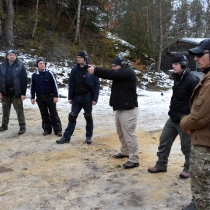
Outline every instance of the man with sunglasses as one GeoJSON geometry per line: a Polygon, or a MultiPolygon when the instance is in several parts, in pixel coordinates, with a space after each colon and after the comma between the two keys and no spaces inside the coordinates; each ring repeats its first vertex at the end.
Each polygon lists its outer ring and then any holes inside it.
{"type": "Polygon", "coordinates": [[[158,158],[157,162],[156,162],[155,166],[148,168],[148,172],[153,173],[166,172],[168,164],[168,158],[170,154],[171,148],[174,141],[178,135],[180,136],[181,148],[182,153],[185,157],[184,167],[182,171],[179,176],[182,178],[187,178],[190,176],[189,169],[190,147],[191,147],[190,142],[190,136],[181,129],[180,124],[181,117],[190,113],[189,101],[192,94],[199,81],[199,79],[192,73],[188,67],[188,61],[186,55],[177,55],[173,60],[172,67],[174,71],[172,75],[174,80],[173,93],[171,99],[169,112],[168,113],[170,118],[167,121],[163,129],[160,137],[160,141],[157,154],[158,158]]]}
{"type": "Polygon", "coordinates": [[[3,115],[2,120],[2,125],[0,128],[0,132],[2,132],[8,129],[8,127],[11,105],[13,104],[15,111],[16,111],[19,124],[20,128],[17,134],[21,134],[25,133],[26,129],[25,116],[24,117],[23,102],[21,101],[25,100],[26,96],[27,82],[27,76],[26,69],[22,63],[17,59],[17,52],[14,50],[8,50],[6,54],[6,61],[1,64],[0,67],[0,100],[2,100],[2,111],[3,115]]]}
{"type": "Polygon", "coordinates": [[[197,62],[199,70],[200,68],[204,74],[204,78],[200,82],[195,89],[190,101],[191,110],[190,114],[186,116],[182,119],[180,124],[182,128],[186,133],[191,135],[191,142],[192,146],[191,148],[190,163],[191,185],[191,189],[193,197],[194,202],[183,209],[186,210],[196,210],[194,209],[205,210],[210,209],[210,71],[210,39],[204,39],[196,48],[189,49],[189,53],[194,56],[194,60],[197,62]]]}
{"type": "Polygon", "coordinates": [[[113,61],[112,65],[112,69],[105,69],[93,66],[94,65],[89,65],[89,69],[88,67],[89,74],[93,74],[101,78],[113,80],[112,84],[110,100],[110,105],[115,112],[115,122],[118,136],[121,143],[121,152],[113,156],[116,158],[128,158],[128,160],[123,166],[125,169],[137,167],[139,166],[138,145],[137,137],[135,132],[136,128],[138,112],[138,105],[136,89],[137,81],[136,75],[134,71],[129,67],[127,61],[121,56],[117,56],[113,61]]]}

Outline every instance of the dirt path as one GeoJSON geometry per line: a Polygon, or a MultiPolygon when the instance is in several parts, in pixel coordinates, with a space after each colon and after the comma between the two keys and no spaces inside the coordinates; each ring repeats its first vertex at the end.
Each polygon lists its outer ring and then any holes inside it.
{"type": "MultiPolygon", "coordinates": [[[[17,134],[18,129],[16,115],[12,109],[9,127],[9,130],[0,134],[0,210],[36,210],[40,209],[53,210],[72,210],[76,209],[89,210],[111,209],[124,210],[142,209],[149,210],[157,209],[166,210],[177,210],[189,203],[191,197],[189,179],[185,180],[179,178],[179,174],[182,170],[184,158],[180,150],[179,138],[177,139],[171,152],[169,163],[168,172],[159,174],[151,174],[147,172],[147,168],[155,163],[160,132],[153,132],[143,131],[141,127],[137,129],[139,144],[140,167],[129,170],[122,169],[122,165],[128,159],[117,160],[111,156],[119,151],[119,141],[115,132],[114,119],[106,121],[107,115],[102,116],[97,112],[94,117],[95,126],[93,144],[89,145],[85,144],[84,139],[85,134],[84,127],[85,123],[82,115],[79,115],[78,122],[75,132],[70,144],[58,145],[54,142],[59,138],[52,134],[46,137],[42,135],[40,115],[38,110],[27,108],[25,111],[27,122],[27,132],[21,136],[17,134]]],[[[64,129],[67,123],[67,112],[59,110],[64,129]]]]}

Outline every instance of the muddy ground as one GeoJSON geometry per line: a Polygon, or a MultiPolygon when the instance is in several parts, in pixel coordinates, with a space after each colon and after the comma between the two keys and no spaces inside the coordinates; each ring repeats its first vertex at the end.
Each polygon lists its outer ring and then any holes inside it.
{"type": "MultiPolygon", "coordinates": [[[[128,210],[140,209],[151,210],[177,210],[188,204],[191,198],[190,185],[190,179],[179,179],[179,174],[183,168],[184,158],[180,150],[179,138],[176,139],[171,152],[168,169],[167,173],[153,174],[147,173],[147,168],[154,165],[157,159],[156,154],[160,135],[160,131],[144,129],[144,124],[148,123],[152,124],[154,120],[159,120],[164,122],[167,117],[167,113],[160,119],[149,119],[140,114],[140,121],[142,126],[138,126],[137,131],[139,146],[140,166],[133,169],[123,169],[122,164],[126,162],[126,158],[121,160],[115,159],[111,156],[119,152],[120,143],[115,132],[114,119],[114,114],[110,110],[106,112],[102,110],[95,112],[94,117],[95,127],[94,132],[93,143],[90,145],[85,144],[85,123],[82,114],[79,115],[76,129],[70,144],[58,145],[54,142],[59,138],[52,134],[46,137],[42,135],[40,115],[38,109],[29,108],[25,107],[25,112],[27,123],[27,132],[21,136],[17,134],[19,128],[17,124],[16,114],[12,108],[10,120],[9,130],[0,133],[0,210],[36,210],[40,209],[53,210],[72,210],[76,209],[89,210],[128,210]],[[107,112],[112,113],[107,116],[107,112]]],[[[58,108],[64,130],[67,124],[68,108],[58,108]]],[[[0,110],[0,118],[3,116],[0,110]]]]}

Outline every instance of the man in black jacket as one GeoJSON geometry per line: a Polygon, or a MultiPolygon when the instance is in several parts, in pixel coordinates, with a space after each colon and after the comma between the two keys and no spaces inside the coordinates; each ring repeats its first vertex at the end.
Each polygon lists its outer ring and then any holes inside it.
{"type": "Polygon", "coordinates": [[[124,168],[131,168],[139,166],[138,145],[137,137],[135,132],[136,128],[137,119],[138,113],[138,106],[136,89],[136,85],[137,81],[135,72],[129,68],[126,62],[122,56],[117,56],[114,60],[112,64],[112,70],[104,69],[90,65],[88,69],[89,73],[105,79],[113,80],[111,91],[110,101],[110,105],[116,113],[115,114],[115,120],[117,131],[118,136],[121,143],[121,153],[113,156],[116,158],[121,158],[128,157],[129,159],[124,165],[123,163],[124,168]]]}
{"type": "Polygon", "coordinates": [[[17,56],[17,52],[14,50],[9,50],[6,54],[6,61],[1,64],[0,67],[0,100],[2,100],[2,111],[3,115],[2,120],[2,125],[0,128],[0,132],[4,131],[8,129],[9,118],[10,114],[11,106],[12,103],[17,114],[17,116],[20,128],[17,134],[21,134],[25,133],[26,129],[26,125],[23,107],[23,102],[21,101],[25,100],[26,96],[27,82],[27,75],[26,70],[24,66],[21,62],[18,61],[17,56]]]}
{"type": "Polygon", "coordinates": [[[190,147],[191,149],[190,140],[190,136],[181,129],[180,124],[181,117],[189,114],[190,110],[189,101],[192,94],[199,81],[199,79],[192,73],[188,67],[188,62],[186,56],[182,55],[179,55],[174,58],[172,65],[174,71],[172,76],[174,80],[173,93],[171,99],[170,108],[168,113],[170,117],[167,121],[163,129],[162,133],[160,137],[160,142],[157,153],[158,159],[155,166],[147,169],[151,173],[166,172],[167,170],[168,159],[171,149],[173,143],[175,139],[179,134],[181,143],[181,150],[185,157],[184,169],[180,174],[180,178],[187,178],[190,176],[189,169],[190,147]]]}
{"type": "Polygon", "coordinates": [[[62,127],[61,122],[56,109],[56,104],[58,101],[58,89],[57,82],[53,73],[45,68],[46,67],[46,63],[44,59],[45,58],[40,57],[36,59],[35,65],[38,69],[37,71],[32,74],[30,92],[31,90],[31,103],[34,104],[35,102],[35,92],[36,94],[36,101],[39,107],[42,118],[42,125],[43,131],[44,129],[43,135],[48,135],[52,133],[52,128],[54,131],[55,135],[60,136],[62,136],[62,127]]]}
{"type": "Polygon", "coordinates": [[[100,82],[98,77],[89,74],[87,70],[89,61],[88,55],[84,50],[78,52],[77,57],[77,64],[73,66],[71,72],[69,80],[69,86],[68,91],[69,89],[68,99],[70,104],[72,104],[71,108],[71,112],[69,114],[68,119],[69,121],[62,138],[56,141],[57,144],[61,144],[70,143],[70,140],[74,132],[76,124],[76,120],[79,114],[82,109],[84,110],[84,117],[86,121],[86,143],[91,145],[92,141],[93,129],[94,127],[92,115],[92,109],[97,103],[99,95],[100,82]]]}

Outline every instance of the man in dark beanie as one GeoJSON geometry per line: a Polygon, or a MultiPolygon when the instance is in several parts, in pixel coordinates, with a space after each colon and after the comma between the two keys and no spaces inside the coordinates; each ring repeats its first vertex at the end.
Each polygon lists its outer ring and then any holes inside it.
{"type": "Polygon", "coordinates": [[[195,60],[198,64],[198,68],[201,69],[204,74],[203,78],[195,89],[190,101],[191,112],[186,116],[182,119],[180,124],[182,128],[187,134],[191,134],[191,145],[192,143],[190,159],[191,189],[193,197],[194,203],[189,204],[184,210],[205,210],[210,209],[210,39],[204,39],[198,46],[189,50],[189,54],[193,55],[195,60]]]}
{"type": "Polygon", "coordinates": [[[77,55],[77,64],[73,66],[71,72],[69,80],[69,90],[68,99],[70,104],[72,104],[71,110],[68,120],[69,120],[68,125],[64,133],[62,138],[56,141],[57,144],[69,143],[74,131],[76,124],[76,120],[81,110],[84,109],[84,117],[86,121],[86,144],[92,144],[93,127],[92,110],[92,106],[96,105],[98,100],[100,83],[99,82],[99,78],[93,75],[90,75],[87,70],[87,65],[89,61],[86,51],[79,51],[77,55]]]}
{"type": "Polygon", "coordinates": [[[121,56],[117,56],[113,61],[112,65],[112,69],[105,69],[97,67],[90,65],[88,69],[89,73],[105,79],[113,80],[111,91],[110,101],[110,105],[115,112],[115,120],[117,132],[119,139],[121,143],[121,152],[113,156],[116,158],[128,158],[128,161],[122,166],[127,169],[130,168],[139,167],[138,144],[137,137],[135,132],[136,128],[138,112],[138,106],[136,88],[137,84],[137,80],[135,72],[129,67],[125,59],[121,56]]]}
{"type": "Polygon", "coordinates": [[[35,105],[35,93],[36,95],[36,101],[39,107],[40,112],[42,117],[42,125],[43,131],[44,129],[43,135],[48,135],[52,133],[52,128],[54,131],[55,135],[60,136],[62,136],[62,127],[61,122],[56,109],[56,104],[58,101],[58,88],[56,79],[53,73],[50,71],[46,69],[46,63],[44,58],[40,57],[38,57],[34,65],[38,68],[37,71],[32,74],[31,81],[31,85],[30,89],[31,95],[31,103],[35,105]]]}
{"type": "Polygon", "coordinates": [[[147,169],[151,173],[167,172],[168,158],[170,154],[171,148],[174,141],[178,135],[180,136],[181,146],[181,150],[185,157],[184,167],[182,172],[180,174],[180,178],[187,178],[190,176],[189,172],[189,168],[190,146],[191,148],[190,141],[190,136],[181,129],[180,124],[181,117],[190,113],[189,101],[194,89],[198,83],[199,79],[191,73],[188,67],[188,61],[186,55],[177,55],[173,60],[172,64],[173,72],[172,76],[174,80],[173,93],[171,98],[170,107],[168,114],[169,114],[169,118],[166,123],[162,131],[161,135],[157,154],[158,160],[154,166],[147,169]]]}
{"type": "Polygon", "coordinates": [[[17,59],[17,53],[15,50],[11,49],[6,54],[6,61],[1,64],[0,67],[0,100],[2,100],[2,111],[3,115],[2,120],[2,125],[0,128],[0,132],[4,131],[8,129],[9,117],[10,116],[11,104],[13,104],[13,106],[17,114],[17,116],[20,128],[17,134],[21,134],[25,133],[26,129],[26,125],[23,107],[23,102],[21,101],[25,100],[26,96],[27,82],[27,76],[26,69],[22,63],[17,59]]]}

